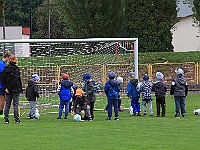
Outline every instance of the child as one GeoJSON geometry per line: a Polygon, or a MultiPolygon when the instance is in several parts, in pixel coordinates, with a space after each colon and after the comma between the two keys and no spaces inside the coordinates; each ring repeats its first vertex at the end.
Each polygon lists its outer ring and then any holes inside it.
{"type": "Polygon", "coordinates": [[[142,92],[142,102],[143,110],[144,114],[142,115],[147,116],[146,105],[147,104],[148,104],[150,115],[151,116],[153,116],[152,103],[152,96],[151,92],[152,88],[152,84],[149,80],[149,77],[146,73],[143,77],[143,81],[140,89],[140,92],[142,92]]]}
{"type": "Polygon", "coordinates": [[[80,114],[82,110],[83,110],[85,114],[88,119],[88,121],[92,121],[92,118],[90,113],[90,109],[89,102],[86,95],[84,94],[82,89],[78,88],[76,91],[76,98],[74,102],[73,111],[72,109],[71,115],[74,116],[74,112],[76,114],[82,115],[80,114]]]}
{"type": "Polygon", "coordinates": [[[58,112],[59,116],[58,115],[57,119],[61,119],[62,114],[64,106],[65,106],[65,115],[64,119],[67,119],[69,111],[69,104],[72,97],[73,91],[73,87],[72,89],[73,83],[67,78],[69,78],[68,74],[63,74],[62,77],[62,81],[60,83],[61,87],[60,88],[59,96],[60,98],[59,113],[58,112]]]}
{"type": "MultiPolygon", "coordinates": [[[[118,93],[118,111],[122,112],[123,110],[122,106],[121,108],[121,103],[122,99],[118,93]]],[[[121,77],[117,77],[117,81],[119,85],[119,86],[121,90],[121,85],[123,82],[123,78],[121,77]]],[[[104,110],[104,112],[107,112],[108,110],[108,103],[106,107],[104,110]]]]}
{"type": "Polygon", "coordinates": [[[130,99],[131,97],[131,106],[133,109],[133,116],[141,116],[140,111],[141,113],[140,108],[140,102],[139,104],[140,93],[137,91],[138,79],[135,79],[135,74],[134,72],[130,72],[129,75],[130,81],[128,82],[127,89],[127,95],[130,99]]]}
{"type": "Polygon", "coordinates": [[[114,105],[115,119],[113,120],[119,120],[118,109],[118,94],[120,90],[120,88],[118,82],[115,80],[114,79],[116,76],[114,72],[109,72],[108,75],[109,79],[106,83],[104,89],[104,91],[107,97],[108,101],[108,117],[104,120],[111,120],[112,114],[112,105],[114,105]]]}
{"type": "Polygon", "coordinates": [[[169,94],[174,96],[175,106],[175,116],[176,118],[180,118],[180,108],[181,110],[182,117],[186,117],[186,109],[185,102],[188,91],[187,83],[185,78],[183,77],[184,73],[184,71],[180,68],[178,68],[175,72],[177,75],[177,77],[173,79],[170,92],[171,93],[169,94]]]}
{"type": "Polygon", "coordinates": [[[166,107],[165,99],[165,95],[167,91],[167,87],[165,83],[163,82],[162,81],[163,77],[164,77],[162,73],[161,72],[157,72],[156,75],[156,79],[157,81],[153,84],[152,91],[153,91],[155,92],[156,102],[157,113],[156,117],[160,117],[160,106],[162,110],[162,117],[165,117],[166,107]]]}
{"type": "Polygon", "coordinates": [[[94,112],[93,114],[94,108],[94,104],[96,100],[96,96],[94,88],[94,82],[95,84],[94,80],[91,79],[91,75],[89,73],[85,73],[83,76],[84,85],[83,88],[83,93],[84,91],[86,95],[88,100],[89,100],[90,104],[89,103],[90,107],[90,111],[92,119],[93,121],[94,117],[94,112]]]}
{"type": "Polygon", "coordinates": [[[39,95],[38,90],[37,82],[39,82],[40,78],[38,75],[39,74],[33,74],[32,76],[32,80],[29,80],[28,82],[28,86],[26,88],[26,93],[25,91],[26,98],[30,103],[30,112],[28,118],[33,119],[40,119],[36,117],[36,98],[39,99],[39,95]]]}

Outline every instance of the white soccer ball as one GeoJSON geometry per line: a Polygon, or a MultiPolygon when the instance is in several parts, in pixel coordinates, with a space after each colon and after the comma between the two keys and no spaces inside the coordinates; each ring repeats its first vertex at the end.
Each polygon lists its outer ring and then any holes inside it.
{"type": "Polygon", "coordinates": [[[39,111],[36,107],[35,116],[35,117],[39,119],[40,116],[39,111]]]}
{"type": "Polygon", "coordinates": [[[132,105],[129,109],[130,116],[131,115],[133,115],[133,110],[132,105]]]}
{"type": "Polygon", "coordinates": [[[81,120],[81,115],[77,114],[73,116],[75,117],[72,119],[76,122],[80,122],[81,120]]]}
{"type": "Polygon", "coordinates": [[[194,115],[200,115],[200,109],[194,109],[194,115]]]}

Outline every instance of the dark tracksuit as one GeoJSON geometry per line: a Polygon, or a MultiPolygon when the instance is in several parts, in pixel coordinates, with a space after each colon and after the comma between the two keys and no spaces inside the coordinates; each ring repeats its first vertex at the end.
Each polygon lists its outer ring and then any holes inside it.
{"type": "Polygon", "coordinates": [[[160,115],[160,106],[162,109],[162,115],[164,118],[166,110],[165,95],[167,91],[167,87],[165,83],[163,82],[158,81],[154,83],[152,89],[153,92],[155,92],[156,100],[157,116],[158,118],[160,115]]]}

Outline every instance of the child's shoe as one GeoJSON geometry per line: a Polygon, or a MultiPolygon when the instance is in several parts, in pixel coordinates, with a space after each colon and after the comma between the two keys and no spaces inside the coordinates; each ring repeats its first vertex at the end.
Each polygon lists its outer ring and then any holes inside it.
{"type": "Polygon", "coordinates": [[[145,114],[144,112],[143,116],[147,116],[146,112],[145,114]]]}
{"type": "Polygon", "coordinates": [[[67,119],[67,116],[65,116],[64,119],[67,119]]]}
{"type": "Polygon", "coordinates": [[[115,117],[114,121],[115,120],[119,120],[119,117],[115,117]]]}
{"type": "Polygon", "coordinates": [[[7,119],[5,119],[5,124],[9,124],[9,120],[7,119]]]}
{"type": "Polygon", "coordinates": [[[16,118],[15,121],[16,124],[21,124],[22,122],[18,119],[20,118],[16,118]]]}
{"type": "Polygon", "coordinates": [[[107,118],[104,119],[106,120],[111,120],[111,117],[107,117],[107,118]]]}
{"type": "Polygon", "coordinates": [[[61,119],[60,115],[59,117],[58,115],[57,119],[61,119]]]}

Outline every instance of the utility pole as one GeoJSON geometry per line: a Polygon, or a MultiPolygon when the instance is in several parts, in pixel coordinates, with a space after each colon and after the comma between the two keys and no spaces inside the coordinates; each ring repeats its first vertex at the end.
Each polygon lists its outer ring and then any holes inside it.
{"type": "Polygon", "coordinates": [[[30,22],[29,21],[30,25],[30,39],[32,39],[32,0],[30,0],[30,4],[29,2],[30,6],[29,10],[30,8],[29,12],[30,22]]]}
{"type": "Polygon", "coordinates": [[[48,38],[50,39],[51,38],[50,35],[51,35],[50,30],[50,1],[48,0],[48,38]]]}

